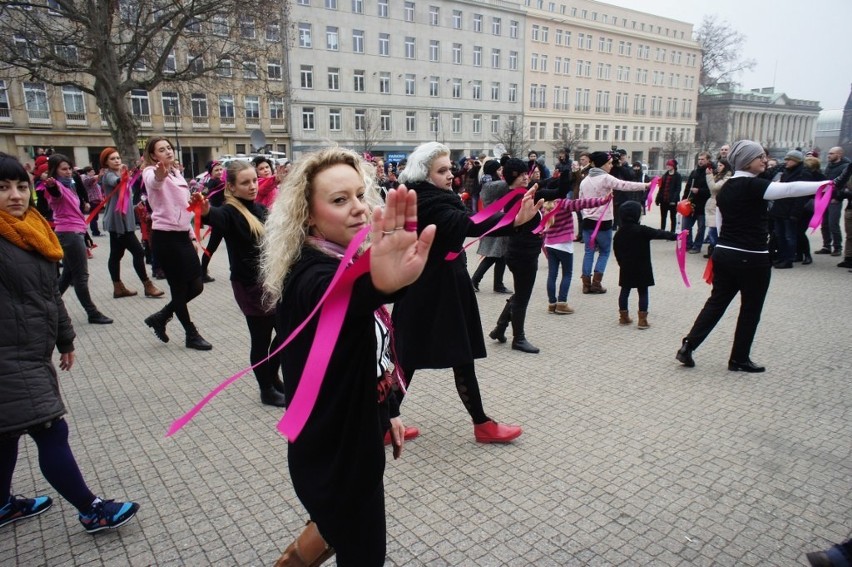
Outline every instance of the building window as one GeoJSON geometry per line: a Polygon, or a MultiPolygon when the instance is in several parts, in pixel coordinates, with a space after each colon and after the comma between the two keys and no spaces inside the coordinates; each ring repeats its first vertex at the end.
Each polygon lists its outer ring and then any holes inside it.
{"type": "Polygon", "coordinates": [[[353,90],[356,92],[365,92],[365,70],[355,70],[353,78],[354,78],[354,85],[353,90]]]}
{"type": "Polygon", "coordinates": [[[510,51],[508,60],[509,70],[518,70],[518,51],[510,51]]]}
{"type": "Polygon", "coordinates": [[[379,92],[382,94],[390,94],[391,90],[390,83],[390,72],[381,72],[379,80],[379,92]]]}
{"type": "Polygon", "coordinates": [[[462,29],[462,10],[452,10],[452,25],[453,29],[457,29],[458,30],[462,29]]]}
{"type": "Polygon", "coordinates": [[[502,31],[502,22],[501,18],[497,17],[492,17],[492,34],[497,36],[501,35],[502,31]]]}
{"type": "Polygon", "coordinates": [[[483,16],[480,14],[474,14],[473,21],[473,31],[481,34],[482,30],[483,16]]]}
{"type": "Polygon", "coordinates": [[[354,127],[355,131],[360,132],[365,131],[366,123],[366,110],[362,109],[356,109],[354,113],[354,127]]]}
{"type": "Polygon", "coordinates": [[[540,41],[540,26],[536,24],[535,24],[531,26],[531,40],[536,42],[540,41]]]}
{"type": "Polygon", "coordinates": [[[452,133],[456,134],[461,133],[461,124],[462,118],[460,113],[454,113],[452,116],[451,123],[452,133]]]}
{"type": "Polygon", "coordinates": [[[388,11],[388,0],[378,0],[377,2],[378,16],[382,18],[389,18],[388,11]]]}
{"type": "Polygon", "coordinates": [[[518,39],[519,27],[519,22],[514,20],[510,21],[509,34],[510,38],[514,39],[518,39]]]}
{"type": "Polygon", "coordinates": [[[482,46],[473,46],[473,66],[478,67],[482,66],[482,46]]]}
{"type": "Polygon", "coordinates": [[[304,107],[302,110],[302,126],[303,130],[315,130],[315,109],[312,107],[304,107]]]}
{"type": "Polygon", "coordinates": [[[339,51],[339,28],[337,27],[328,26],[326,29],[326,34],[327,50],[339,51]]]}
{"type": "Polygon", "coordinates": [[[205,94],[193,93],[191,96],[191,105],[192,117],[194,118],[204,119],[205,123],[208,116],[208,108],[207,99],[205,94]]]}
{"type": "Polygon", "coordinates": [[[221,15],[217,15],[212,18],[211,23],[211,30],[213,34],[218,36],[225,37],[229,36],[229,24],[227,18],[221,15]]]}
{"type": "Polygon", "coordinates": [[[491,124],[490,129],[490,133],[493,134],[498,134],[499,132],[499,115],[492,115],[491,118],[490,122],[491,124]]]}
{"type": "Polygon", "coordinates": [[[204,62],[203,55],[199,54],[187,53],[187,69],[193,73],[200,75],[204,70],[204,62]]]}
{"type": "Polygon", "coordinates": [[[404,44],[405,48],[404,50],[406,59],[415,59],[415,53],[416,49],[415,38],[411,37],[406,37],[404,44]]]}
{"type": "Polygon", "coordinates": [[[281,81],[283,77],[282,74],[282,70],[281,61],[278,59],[270,59],[267,63],[267,76],[269,80],[281,81]]]}
{"type": "Polygon", "coordinates": [[[167,117],[180,117],[180,106],[178,92],[173,92],[165,91],[161,93],[162,106],[163,110],[163,115],[167,117]]]}
{"type": "Polygon", "coordinates": [[[517,95],[518,85],[514,83],[510,83],[508,90],[508,102],[513,103],[517,102],[517,95]]]}
{"type": "Polygon", "coordinates": [[[429,53],[429,58],[430,62],[438,62],[440,55],[440,42],[437,40],[430,40],[429,53]]]}
{"type": "Polygon", "coordinates": [[[461,99],[462,84],[462,80],[459,78],[454,78],[452,81],[452,98],[457,99],[461,99]]]}
{"type": "Polygon", "coordinates": [[[341,131],[341,109],[337,108],[329,109],[329,131],[341,131]]]}
{"type": "Polygon", "coordinates": [[[285,102],[283,97],[270,97],[269,101],[270,117],[270,121],[272,125],[280,126],[285,124],[285,117],[284,113],[285,109],[285,102]]]}
{"type": "Polygon", "coordinates": [[[430,113],[430,133],[436,133],[439,131],[440,117],[439,113],[434,111],[430,113]]]}
{"type": "Polygon", "coordinates": [[[415,96],[415,88],[416,76],[413,74],[405,74],[405,94],[409,96],[415,96]]]}
{"type": "Polygon", "coordinates": [[[252,18],[241,17],[239,23],[240,31],[240,35],[242,39],[255,39],[256,35],[255,22],[252,18]]]}
{"type": "Polygon", "coordinates": [[[353,53],[364,53],[364,30],[353,30],[353,53]]]}
{"type": "Polygon", "coordinates": [[[242,67],[243,79],[258,79],[257,63],[254,61],[246,61],[248,62],[243,62],[242,67]]]}
{"type": "Polygon", "coordinates": [[[133,89],[131,92],[131,113],[141,122],[150,122],[151,114],[148,92],[146,90],[138,89],[133,89]]]}
{"type": "Polygon", "coordinates": [[[313,89],[313,66],[309,65],[302,65],[300,68],[300,84],[301,88],[308,89],[313,89]]]}
{"type": "Polygon", "coordinates": [[[496,69],[500,69],[500,61],[501,49],[492,49],[491,60],[492,68],[496,69]]]}
{"type": "Polygon", "coordinates": [[[414,133],[416,130],[416,113],[413,111],[407,111],[406,114],[405,124],[405,128],[407,133],[414,133]]]}
{"type": "Polygon", "coordinates": [[[85,99],[82,91],[76,87],[70,86],[63,86],[62,91],[64,107],[66,118],[70,120],[85,121],[86,117],[85,99]]]}
{"type": "Polygon", "coordinates": [[[173,49],[166,57],[163,69],[163,74],[174,74],[176,71],[176,57],[173,49]]]}
{"type": "Polygon", "coordinates": [[[389,38],[389,34],[385,33],[380,33],[379,36],[378,51],[380,56],[389,56],[389,46],[390,42],[389,38]]]}
{"type": "Polygon", "coordinates": [[[259,124],[260,120],[260,101],[258,96],[245,96],[244,102],[245,106],[245,119],[247,124],[259,124]]]}
{"type": "Polygon", "coordinates": [[[312,48],[312,27],[310,23],[298,23],[299,42],[299,46],[305,48],[312,48]]]}
{"type": "Polygon", "coordinates": [[[340,90],[340,75],[339,68],[328,68],[328,89],[332,91],[336,91],[340,90]]]}
{"type": "Polygon", "coordinates": [[[500,82],[492,82],[491,87],[491,101],[500,101],[500,82]]]}
{"type": "Polygon", "coordinates": [[[472,98],[475,100],[482,100],[482,80],[475,80],[472,84],[472,98]]]}
{"type": "Polygon", "coordinates": [[[462,44],[458,43],[454,43],[452,47],[452,60],[453,64],[462,64],[462,44]]]}
{"type": "Polygon", "coordinates": [[[429,22],[431,26],[439,26],[439,17],[440,11],[439,7],[435,6],[430,6],[429,11],[429,22]]]}
{"type": "Polygon", "coordinates": [[[234,99],[232,95],[219,95],[219,112],[220,122],[227,124],[234,124],[235,110],[234,99]]]}
{"type": "Polygon", "coordinates": [[[355,13],[359,13],[359,14],[363,13],[363,0],[352,0],[352,12],[355,13]]]}
{"type": "Polygon", "coordinates": [[[482,114],[473,114],[472,127],[473,134],[482,134],[482,114]]]}
{"type": "Polygon", "coordinates": [[[276,22],[267,24],[266,29],[266,40],[270,42],[279,42],[281,38],[280,29],[280,24],[276,22]]]}
{"type": "Polygon", "coordinates": [[[11,118],[9,101],[8,92],[5,80],[0,80],[0,119],[9,119],[11,118]]]}
{"type": "Polygon", "coordinates": [[[407,22],[414,22],[415,3],[407,0],[404,4],[404,20],[407,22]]]}
{"type": "Polygon", "coordinates": [[[382,110],[380,114],[380,130],[383,132],[390,132],[392,129],[391,112],[388,110],[382,110]]]}
{"type": "Polygon", "coordinates": [[[429,81],[429,97],[439,97],[439,87],[440,81],[439,77],[435,76],[430,76],[429,81]]]}

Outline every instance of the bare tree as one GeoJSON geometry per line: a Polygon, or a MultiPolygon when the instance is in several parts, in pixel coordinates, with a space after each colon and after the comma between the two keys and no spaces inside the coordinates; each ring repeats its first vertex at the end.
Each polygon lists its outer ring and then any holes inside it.
{"type": "Polygon", "coordinates": [[[559,136],[558,135],[551,144],[554,154],[558,154],[563,149],[567,150],[567,155],[570,156],[575,148],[581,145],[583,141],[581,137],[576,134],[578,133],[565,126],[560,129],[559,136]]]}
{"type": "Polygon", "coordinates": [[[364,154],[372,153],[372,150],[382,141],[387,138],[389,133],[381,128],[380,118],[377,117],[377,111],[374,109],[364,111],[363,118],[359,118],[356,113],[356,124],[355,137],[357,149],[364,154]],[[361,124],[357,124],[360,119],[361,124]],[[357,126],[361,126],[360,130],[357,126]]]}
{"type": "Polygon", "coordinates": [[[751,59],[742,59],[741,55],[746,36],[726,21],[720,20],[718,15],[714,14],[705,16],[695,33],[695,38],[701,47],[702,53],[702,61],[700,75],[701,94],[720,83],[733,82],[733,78],[741,72],[753,69],[757,63],[751,59]]]}
{"type": "Polygon", "coordinates": [[[689,152],[693,145],[690,141],[684,139],[684,135],[672,131],[666,136],[663,148],[664,156],[665,159],[676,159],[684,163],[684,158],[689,152]]]}
{"type": "Polygon", "coordinates": [[[705,151],[709,151],[714,150],[724,144],[730,142],[727,138],[727,130],[729,125],[728,112],[725,108],[706,105],[702,105],[697,122],[695,142],[699,149],[705,151]]]}
{"type": "Polygon", "coordinates": [[[508,154],[512,157],[524,157],[529,145],[526,127],[518,116],[513,115],[508,118],[501,131],[492,137],[492,141],[503,146],[508,154]]]}
{"type": "MultiPolygon", "coordinates": [[[[188,85],[205,86],[218,77],[233,76],[232,66],[240,66],[242,78],[266,79],[267,62],[277,59],[280,64],[284,54],[286,4],[284,0],[46,0],[11,0],[0,3],[0,64],[16,78],[78,89],[95,97],[118,149],[124,156],[136,156],[139,127],[129,102],[130,92],[137,89],[147,91],[167,83],[177,91],[188,85]]],[[[164,104],[164,114],[176,120],[179,114],[179,103],[164,104]]]]}

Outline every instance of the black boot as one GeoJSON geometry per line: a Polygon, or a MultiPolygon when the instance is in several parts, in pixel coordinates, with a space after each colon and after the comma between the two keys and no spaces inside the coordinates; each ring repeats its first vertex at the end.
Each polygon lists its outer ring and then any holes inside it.
{"type": "Polygon", "coordinates": [[[679,361],[685,366],[690,368],[696,366],[692,357],[693,348],[685,337],[682,342],[681,348],[677,351],[676,358],[679,361]]]}
{"type": "Polygon", "coordinates": [[[100,312],[96,310],[88,315],[88,322],[91,324],[112,324],[113,320],[100,312]]]}
{"type": "Polygon", "coordinates": [[[169,343],[169,338],[166,333],[166,325],[172,318],[171,314],[168,314],[162,311],[158,311],[144,320],[144,323],[151,328],[158,339],[165,343],[169,343]]]}
{"type": "Polygon", "coordinates": [[[541,350],[534,346],[526,340],[524,331],[525,327],[526,310],[517,309],[513,309],[511,313],[511,319],[513,334],[512,349],[528,353],[539,353],[541,350]]]}
{"type": "Polygon", "coordinates": [[[211,344],[204,339],[199,333],[193,323],[190,323],[186,330],[186,341],[185,346],[188,348],[205,351],[210,350],[213,348],[211,344]]]}
{"type": "Polygon", "coordinates": [[[510,297],[506,302],[506,304],[498,319],[496,327],[489,333],[489,337],[494,340],[496,340],[501,343],[508,342],[505,333],[511,319],[511,302],[512,298],[510,297]]]}
{"type": "Polygon", "coordinates": [[[262,404],[278,407],[286,407],[285,399],[284,395],[277,391],[274,386],[268,386],[268,387],[260,389],[260,398],[262,404]]]}
{"type": "Polygon", "coordinates": [[[502,257],[495,262],[494,269],[494,282],[493,291],[496,293],[507,294],[511,294],[512,290],[508,289],[503,282],[506,266],[505,260],[502,257]]]}
{"type": "Polygon", "coordinates": [[[528,342],[524,336],[514,336],[512,343],[512,349],[522,351],[522,352],[535,354],[540,352],[540,349],[528,342]]]}

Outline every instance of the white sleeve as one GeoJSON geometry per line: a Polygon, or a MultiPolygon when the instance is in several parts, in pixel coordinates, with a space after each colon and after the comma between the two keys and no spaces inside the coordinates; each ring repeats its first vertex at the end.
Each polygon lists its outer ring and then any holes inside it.
{"type": "Polygon", "coordinates": [[[812,182],[797,181],[795,182],[774,182],[770,183],[764,194],[764,200],[775,200],[784,198],[814,195],[818,187],[825,183],[824,181],[812,182]]]}

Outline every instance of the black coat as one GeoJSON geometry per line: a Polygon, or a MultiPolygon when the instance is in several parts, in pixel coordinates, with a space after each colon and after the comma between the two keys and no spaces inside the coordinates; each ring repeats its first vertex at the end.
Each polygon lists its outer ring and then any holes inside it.
{"type": "MultiPolygon", "coordinates": [[[[468,271],[464,252],[452,261],[445,261],[446,253],[460,251],[467,237],[479,236],[495,225],[503,215],[499,213],[477,226],[473,223],[459,197],[452,192],[440,189],[426,181],[409,185],[417,194],[418,218],[418,233],[431,224],[436,224],[437,230],[426,266],[419,279],[408,288],[406,294],[396,304],[393,311],[397,355],[400,363],[405,369],[444,368],[470,363],[477,358],[484,358],[486,354],[479,309],[468,271]]],[[[491,234],[498,236],[511,235],[515,230],[509,225],[491,234]]]]}
{"type": "Polygon", "coordinates": [[[613,239],[613,251],[620,268],[619,279],[619,286],[629,288],[649,287],[655,285],[651,260],[650,241],[654,239],[676,240],[675,233],[655,229],[639,224],[639,216],[641,209],[635,202],[621,206],[621,224],[613,239]],[[623,211],[628,205],[638,210],[634,216],[631,211],[623,211]]]}
{"type": "MultiPolygon", "coordinates": [[[[350,541],[354,534],[369,532],[368,539],[381,549],[372,549],[364,542],[363,553],[384,556],[384,537],[383,474],[385,466],[384,427],[377,389],[377,342],[374,311],[392,298],[382,294],[373,287],[369,273],[356,280],[339,337],[332,354],[313,410],[299,437],[288,445],[288,465],[295,492],[328,542],[350,541]]],[[[309,246],[304,246],[299,260],[288,273],[277,315],[283,336],[288,336],[308,315],[326,290],[339,264],[340,260],[309,246]]],[[[286,400],[291,401],[299,383],[317,328],[317,316],[281,353],[286,400]]]]}
{"type": "MultiPolygon", "coordinates": [[[[202,217],[205,223],[220,231],[224,237],[229,258],[230,270],[230,280],[237,281],[249,286],[260,282],[259,269],[259,241],[251,232],[248,222],[236,208],[228,203],[220,207],[211,206],[207,216],[202,217]]],[[[254,201],[240,200],[250,213],[263,222],[267,214],[267,209],[254,201]]]]}
{"type": "Polygon", "coordinates": [[[676,171],[670,175],[668,171],[661,176],[660,183],[655,200],[655,201],[658,206],[663,204],[665,187],[662,185],[668,180],[668,197],[665,201],[666,204],[675,206],[679,199],[682,186],[682,177],[680,173],[676,171]]]}
{"type": "Polygon", "coordinates": [[[62,402],[56,370],[52,363],[52,356],[55,346],[62,354],[73,351],[74,330],[58,290],[57,263],[49,261],[39,254],[21,249],[4,238],[0,238],[0,434],[20,432],[30,427],[48,422],[64,414],[66,410],[62,402]]]}
{"type": "Polygon", "coordinates": [[[684,188],[683,199],[689,199],[693,204],[693,216],[705,214],[705,206],[711,195],[707,184],[706,175],[707,171],[706,167],[696,167],[690,174],[687,180],[686,187],[684,188]],[[692,187],[698,189],[697,194],[691,191],[692,187]]]}

